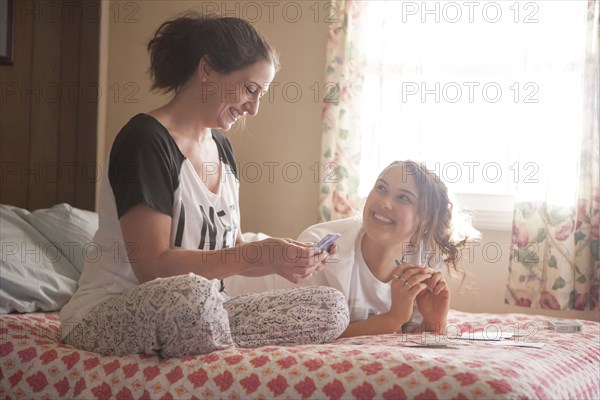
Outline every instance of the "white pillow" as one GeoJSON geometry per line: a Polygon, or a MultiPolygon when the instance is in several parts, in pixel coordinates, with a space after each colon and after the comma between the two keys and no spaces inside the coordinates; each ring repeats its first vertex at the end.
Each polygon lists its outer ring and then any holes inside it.
{"type": "Polygon", "coordinates": [[[33,312],[39,310],[48,311],[60,309],[70,298],[75,291],[80,273],[76,267],[69,261],[55,245],[26,221],[23,217],[29,214],[27,210],[5,205],[0,206],[0,314],[12,312],[33,312]]]}
{"type": "Polygon", "coordinates": [[[91,258],[95,256],[96,247],[91,243],[94,235],[98,228],[98,215],[94,212],[75,208],[65,203],[58,204],[49,209],[43,209],[34,211],[30,213],[26,211],[22,216],[30,224],[61,250],[64,256],[76,267],[80,274],[83,270],[85,257],[89,253],[91,258]]]}

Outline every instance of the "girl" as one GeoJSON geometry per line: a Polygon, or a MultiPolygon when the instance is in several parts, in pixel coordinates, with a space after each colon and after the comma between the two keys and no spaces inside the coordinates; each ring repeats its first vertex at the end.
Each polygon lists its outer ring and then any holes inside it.
{"type": "Polygon", "coordinates": [[[450,302],[450,292],[442,273],[444,263],[455,268],[459,258],[459,250],[465,245],[466,237],[452,237],[453,226],[452,222],[453,206],[449,199],[446,186],[437,175],[413,161],[397,161],[385,168],[379,176],[366,201],[361,218],[351,218],[317,224],[307,229],[300,235],[299,240],[316,242],[327,233],[336,232],[343,234],[337,243],[338,251],[335,257],[328,260],[324,269],[313,277],[312,283],[316,285],[326,285],[339,289],[346,297],[350,311],[350,324],[341,337],[390,333],[409,327],[409,323],[420,324],[420,329],[440,332],[444,329],[450,302]]]}

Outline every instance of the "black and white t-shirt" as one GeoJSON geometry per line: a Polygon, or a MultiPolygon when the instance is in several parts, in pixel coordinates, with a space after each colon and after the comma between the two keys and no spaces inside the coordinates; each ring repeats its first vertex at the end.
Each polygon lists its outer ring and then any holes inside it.
{"type": "Polygon", "coordinates": [[[94,238],[94,249],[87,251],[85,267],[80,280],[78,291],[61,311],[62,322],[77,323],[95,306],[105,299],[139,285],[128,261],[127,248],[122,236],[119,219],[131,208],[142,203],[172,217],[170,244],[174,247],[190,249],[212,250],[234,246],[240,222],[239,207],[239,184],[231,145],[225,137],[214,129],[213,138],[218,148],[221,162],[217,165],[204,165],[205,174],[221,174],[218,192],[214,193],[207,189],[204,183],[207,176],[200,177],[189,160],[184,156],[167,130],[154,118],[145,114],[138,114],[123,127],[117,136],[111,150],[107,173],[103,173],[100,192],[99,213],[99,228],[94,238]]]}

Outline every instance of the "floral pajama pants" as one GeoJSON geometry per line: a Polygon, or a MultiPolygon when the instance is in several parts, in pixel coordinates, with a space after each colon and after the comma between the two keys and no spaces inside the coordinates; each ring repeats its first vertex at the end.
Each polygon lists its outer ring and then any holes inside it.
{"type": "Polygon", "coordinates": [[[106,301],[95,308],[78,324],[71,329],[64,342],[78,348],[106,355],[122,355],[136,353],[161,356],[165,358],[201,354],[233,346],[251,348],[267,345],[295,345],[324,343],[333,341],[346,329],[349,319],[347,303],[341,292],[329,287],[300,287],[253,294],[246,294],[227,299],[219,290],[218,281],[211,281],[193,274],[150,281],[106,301]]]}

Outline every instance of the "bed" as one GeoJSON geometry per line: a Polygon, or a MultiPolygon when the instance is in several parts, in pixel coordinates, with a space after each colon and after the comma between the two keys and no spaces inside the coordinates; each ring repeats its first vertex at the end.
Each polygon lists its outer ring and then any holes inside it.
{"type": "Polygon", "coordinates": [[[79,350],[59,342],[60,324],[57,312],[74,289],[83,258],[68,249],[84,249],[98,223],[94,214],[61,204],[50,209],[32,212],[2,205],[2,254],[0,336],[0,399],[134,399],[251,399],[299,398],[322,399],[491,399],[600,399],[600,323],[580,320],[581,333],[558,333],[547,328],[547,317],[518,314],[475,314],[451,310],[446,335],[420,334],[399,334],[341,339],[329,344],[288,347],[269,346],[255,349],[231,348],[204,355],[170,359],[138,355],[107,357],[79,350]],[[36,264],[23,255],[36,255],[34,249],[40,249],[36,264]],[[33,289],[26,287],[38,278],[33,289]],[[26,244],[26,240],[38,240],[33,244],[26,244]]]}

